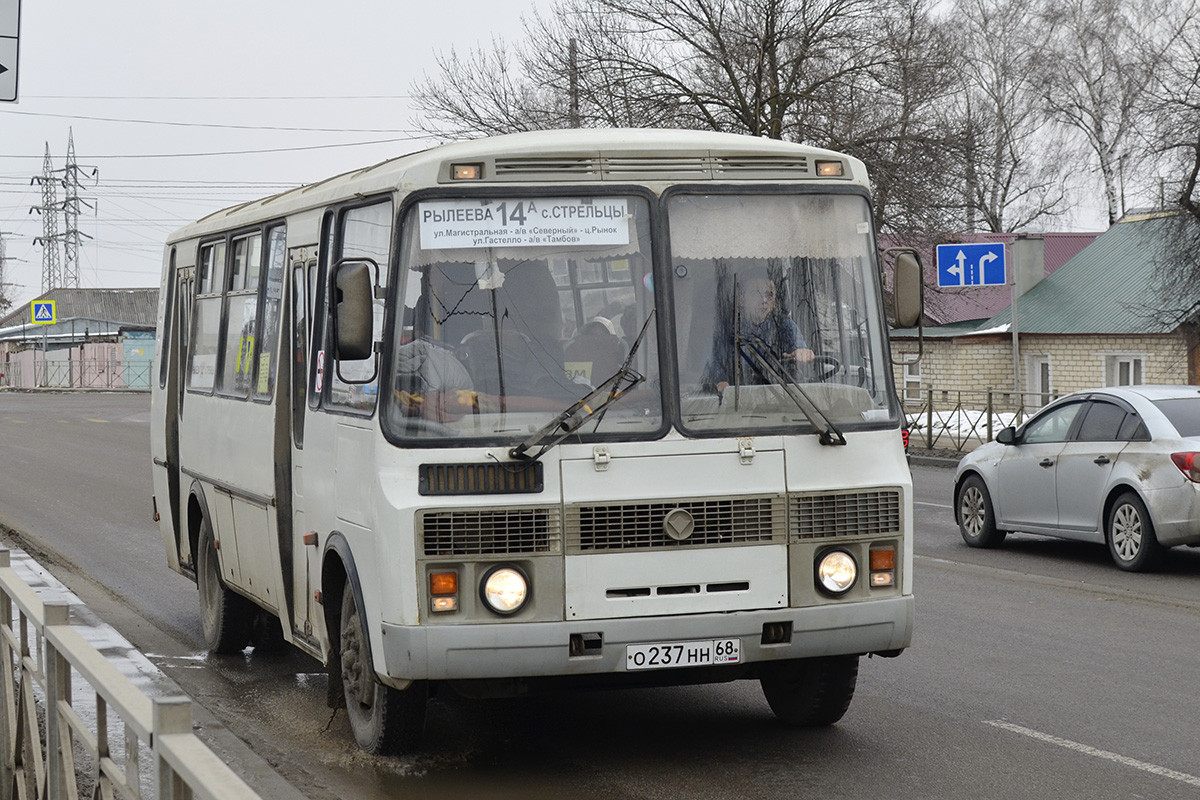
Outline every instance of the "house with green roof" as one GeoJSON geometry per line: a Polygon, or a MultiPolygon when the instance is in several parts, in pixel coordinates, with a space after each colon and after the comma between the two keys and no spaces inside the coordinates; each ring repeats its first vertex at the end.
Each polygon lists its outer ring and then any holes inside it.
{"type": "MultiPolygon", "coordinates": [[[[1162,299],[1156,296],[1163,244],[1172,234],[1173,213],[1146,213],[1126,216],[1057,269],[1021,294],[1015,302],[1015,329],[1013,304],[987,319],[926,328],[921,343],[916,330],[893,331],[893,349],[897,386],[907,403],[920,403],[933,391],[935,403],[943,403],[959,392],[963,397],[991,392],[996,407],[1035,408],[1058,396],[1081,389],[1103,386],[1151,383],[1200,383],[1200,351],[1192,325],[1163,321],[1162,299]]],[[[984,407],[977,397],[970,407],[984,407]]]]}

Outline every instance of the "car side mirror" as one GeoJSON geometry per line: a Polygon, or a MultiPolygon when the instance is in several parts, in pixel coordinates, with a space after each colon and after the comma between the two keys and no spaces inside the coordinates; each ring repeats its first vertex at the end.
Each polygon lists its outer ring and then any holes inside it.
{"type": "Polygon", "coordinates": [[[994,440],[1004,445],[1011,445],[1016,443],[1016,429],[1010,426],[999,431],[994,440]]]}

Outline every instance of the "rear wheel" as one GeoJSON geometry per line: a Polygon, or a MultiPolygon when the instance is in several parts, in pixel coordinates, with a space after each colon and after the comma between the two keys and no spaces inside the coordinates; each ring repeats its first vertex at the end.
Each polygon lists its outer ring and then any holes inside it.
{"type": "Polygon", "coordinates": [[[800,727],[830,726],[840,720],[850,706],[856,687],[859,659],[857,655],[851,655],[767,662],[761,666],[760,681],[764,695],[771,709],[778,718],[789,725],[800,727]]]}
{"type": "Polygon", "coordinates": [[[1110,553],[1116,565],[1122,570],[1136,572],[1150,570],[1160,562],[1163,552],[1162,546],[1157,542],[1152,522],[1144,504],[1134,492],[1127,492],[1118,498],[1109,512],[1106,529],[1106,538],[1110,553]]]}
{"type": "Polygon", "coordinates": [[[217,654],[231,654],[241,652],[249,643],[252,623],[257,610],[248,600],[227,588],[221,580],[218,554],[208,518],[202,518],[198,543],[197,566],[197,583],[199,594],[203,635],[209,652],[217,654]]]}
{"type": "Polygon", "coordinates": [[[389,755],[412,750],[418,746],[424,728],[428,695],[427,685],[422,681],[416,681],[403,691],[386,686],[377,680],[368,656],[367,642],[361,614],[354,597],[353,588],[348,581],[344,590],[341,609],[340,670],[348,718],[356,740],[361,748],[373,754],[389,755]]]}
{"type": "Polygon", "coordinates": [[[970,547],[989,548],[1000,546],[1007,533],[996,529],[994,511],[986,485],[978,475],[972,474],[967,477],[960,486],[956,510],[961,536],[970,547]]]}

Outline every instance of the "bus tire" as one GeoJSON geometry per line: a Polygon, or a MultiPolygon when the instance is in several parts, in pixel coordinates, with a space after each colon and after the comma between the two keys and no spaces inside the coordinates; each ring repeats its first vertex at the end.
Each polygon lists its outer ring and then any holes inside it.
{"type": "Polygon", "coordinates": [[[348,719],[358,745],[367,752],[378,755],[392,755],[413,750],[419,745],[424,729],[428,696],[427,683],[415,680],[406,690],[397,690],[380,683],[376,678],[369,656],[366,635],[351,582],[347,580],[343,593],[340,623],[340,673],[348,719]]]}
{"type": "Polygon", "coordinates": [[[766,662],[761,666],[760,681],[764,695],[775,716],[790,726],[803,727],[827,726],[838,722],[849,708],[855,692],[859,662],[858,655],[849,655],[766,662]]]}
{"type": "Polygon", "coordinates": [[[202,517],[198,542],[197,569],[197,583],[199,594],[203,635],[209,652],[216,654],[232,654],[241,652],[249,643],[252,622],[257,609],[248,600],[227,588],[221,579],[219,560],[208,517],[202,517]]]}

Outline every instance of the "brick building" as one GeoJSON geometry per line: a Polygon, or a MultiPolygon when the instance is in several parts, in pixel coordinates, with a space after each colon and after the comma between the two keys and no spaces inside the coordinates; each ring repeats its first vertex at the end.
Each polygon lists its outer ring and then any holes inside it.
{"type": "Polygon", "coordinates": [[[1033,409],[1064,393],[1101,386],[1154,383],[1200,383],[1200,353],[1191,323],[1176,325],[1161,322],[1154,312],[1160,302],[1154,296],[1161,243],[1170,235],[1170,213],[1128,215],[1016,299],[1017,342],[1015,359],[1012,304],[989,318],[926,328],[920,361],[913,360],[920,347],[914,330],[892,332],[896,385],[909,405],[927,400],[932,389],[935,403],[951,401],[953,396],[971,397],[971,407],[983,407],[982,397],[991,391],[995,406],[1033,409]]]}

